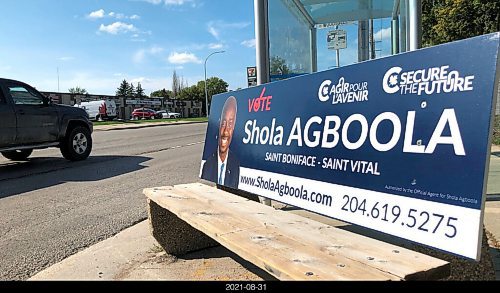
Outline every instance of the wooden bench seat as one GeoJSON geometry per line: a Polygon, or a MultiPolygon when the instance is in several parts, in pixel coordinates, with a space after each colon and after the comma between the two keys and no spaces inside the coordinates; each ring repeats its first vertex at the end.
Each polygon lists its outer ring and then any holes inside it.
{"type": "Polygon", "coordinates": [[[148,198],[149,213],[153,234],[169,254],[181,254],[215,245],[212,239],[281,280],[394,280],[437,279],[449,275],[450,266],[447,262],[416,252],[327,225],[284,211],[279,210],[200,183],[194,183],[180,186],[145,189],[144,193],[148,198]]]}

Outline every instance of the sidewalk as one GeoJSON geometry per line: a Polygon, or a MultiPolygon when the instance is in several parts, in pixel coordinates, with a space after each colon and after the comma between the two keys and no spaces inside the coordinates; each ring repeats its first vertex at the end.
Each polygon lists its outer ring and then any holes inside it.
{"type": "Polygon", "coordinates": [[[258,277],[259,269],[222,247],[216,247],[189,254],[181,258],[177,258],[167,255],[159,246],[151,235],[148,221],[146,220],[118,234],[64,260],[33,276],[30,280],[167,280],[219,280],[223,281],[236,280],[258,281],[269,278],[268,276],[258,277]]]}
{"type": "Polygon", "coordinates": [[[94,126],[94,131],[107,131],[115,130],[138,129],[165,126],[176,125],[199,124],[204,123],[208,123],[204,121],[179,121],[177,122],[149,122],[138,124],[120,124],[106,125],[102,125],[94,126]]]}
{"type": "MultiPolygon", "coordinates": [[[[113,237],[97,244],[60,262],[33,276],[30,280],[247,280],[252,281],[273,279],[269,275],[222,247],[216,247],[189,254],[179,259],[165,254],[150,234],[147,220],[125,230],[113,237]]],[[[485,205],[484,224],[487,231],[490,245],[489,251],[496,270],[496,280],[500,280],[500,147],[493,145],[490,166],[487,201],[485,205]]],[[[346,225],[341,222],[299,210],[292,212],[336,226],[346,225]]]]}

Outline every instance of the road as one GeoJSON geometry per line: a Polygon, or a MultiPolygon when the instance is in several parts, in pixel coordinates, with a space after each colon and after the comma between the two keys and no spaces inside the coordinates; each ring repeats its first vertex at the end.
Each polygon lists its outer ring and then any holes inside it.
{"type": "Polygon", "coordinates": [[[83,162],[72,163],[64,160],[57,149],[36,151],[29,162],[15,163],[0,158],[0,280],[24,280],[55,263],[102,240],[106,239],[131,226],[147,218],[145,198],[142,194],[142,188],[194,182],[198,180],[199,166],[206,128],[206,124],[185,125],[114,131],[94,132],[94,147],[91,158],[83,162]]]}

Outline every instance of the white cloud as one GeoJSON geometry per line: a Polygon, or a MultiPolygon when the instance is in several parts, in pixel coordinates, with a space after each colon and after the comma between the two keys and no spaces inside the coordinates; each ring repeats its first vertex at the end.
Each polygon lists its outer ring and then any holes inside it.
{"type": "Polygon", "coordinates": [[[200,64],[202,63],[200,59],[194,55],[195,54],[184,52],[185,53],[172,52],[168,58],[168,61],[173,64],[178,64],[195,63],[200,64]]]}
{"type": "Polygon", "coordinates": [[[241,45],[242,45],[249,48],[255,48],[256,46],[256,39],[249,39],[251,40],[246,40],[242,42],[241,41],[241,45]]]}
{"type": "MultiPolygon", "coordinates": [[[[171,79],[157,76],[142,76],[124,73],[107,73],[96,71],[86,71],[84,72],[68,72],[63,76],[61,74],[60,87],[61,91],[64,91],[74,86],[79,85],[87,90],[91,94],[110,95],[114,95],[117,87],[119,86],[123,79],[134,82],[134,86],[139,80],[146,94],[148,94],[152,91],[164,88],[168,88],[172,83],[171,79]]],[[[40,77],[42,79],[30,81],[30,84],[36,85],[41,91],[57,91],[57,79],[55,83],[53,78],[40,77]]]]}
{"type": "Polygon", "coordinates": [[[164,1],[162,0],[138,0],[141,1],[146,2],[157,5],[158,4],[160,4],[164,1]]]}
{"type": "Polygon", "coordinates": [[[99,19],[104,17],[105,13],[106,12],[102,9],[95,11],[90,13],[87,17],[91,19],[99,19]]]}
{"type": "Polygon", "coordinates": [[[137,77],[139,78],[135,78],[130,81],[133,83],[137,83],[141,82],[139,83],[143,84],[151,81],[148,78],[144,77],[137,77]]]}
{"type": "Polygon", "coordinates": [[[252,23],[248,22],[241,22],[229,23],[222,21],[217,21],[215,22],[211,22],[213,23],[217,26],[224,29],[242,29],[248,27],[252,23]]]}
{"type": "Polygon", "coordinates": [[[104,32],[115,35],[119,33],[124,33],[133,32],[137,31],[137,29],[134,25],[121,22],[116,22],[107,26],[103,24],[102,23],[99,29],[100,32],[104,32]]]}
{"type": "Polygon", "coordinates": [[[377,40],[381,40],[390,39],[391,37],[391,29],[390,27],[388,28],[382,29],[378,31],[374,34],[374,38],[377,42],[377,40]]]}
{"type": "Polygon", "coordinates": [[[172,84],[171,80],[170,79],[162,78],[142,77],[138,77],[136,78],[132,78],[131,81],[136,84],[138,82],[140,82],[142,87],[145,91],[147,93],[149,93],[153,91],[165,88],[172,84]]]}
{"type": "Polygon", "coordinates": [[[139,50],[133,55],[132,59],[134,63],[142,63],[147,55],[157,55],[162,52],[164,51],[164,49],[158,46],[154,46],[148,49],[143,49],[139,50]]]}
{"type": "Polygon", "coordinates": [[[217,39],[219,39],[219,31],[214,27],[210,25],[208,27],[208,32],[217,39]]]}
{"type": "Polygon", "coordinates": [[[156,46],[154,46],[149,49],[149,53],[154,55],[155,54],[162,53],[160,52],[164,51],[164,49],[160,47],[156,46]]]}
{"type": "Polygon", "coordinates": [[[122,13],[117,13],[112,11],[106,14],[105,9],[101,9],[96,11],[92,12],[88,15],[86,17],[93,20],[105,18],[114,18],[119,20],[123,19],[127,19],[136,20],[140,19],[140,16],[136,14],[131,15],[133,16],[128,16],[122,13]]]}
{"type": "Polygon", "coordinates": [[[212,43],[208,45],[208,48],[211,49],[221,49],[225,46],[223,44],[219,43],[212,43]]]}
{"type": "Polygon", "coordinates": [[[217,39],[219,39],[222,32],[228,29],[242,29],[247,27],[252,23],[248,22],[241,22],[229,23],[222,21],[210,21],[207,25],[207,31],[213,36],[217,39]]]}
{"type": "Polygon", "coordinates": [[[144,60],[146,53],[146,51],[144,50],[139,50],[134,54],[132,59],[134,63],[142,63],[144,60]]]}
{"type": "Polygon", "coordinates": [[[61,57],[57,59],[60,61],[67,62],[67,61],[71,61],[75,59],[74,57],[66,56],[65,57],[61,57]]]}
{"type": "Polygon", "coordinates": [[[191,2],[190,1],[182,0],[165,0],[165,5],[182,5],[187,2],[191,2]]]}
{"type": "Polygon", "coordinates": [[[162,3],[167,6],[181,6],[188,3],[192,3],[192,7],[196,7],[195,0],[137,0],[140,1],[150,3],[155,5],[162,4],[162,3]]]}

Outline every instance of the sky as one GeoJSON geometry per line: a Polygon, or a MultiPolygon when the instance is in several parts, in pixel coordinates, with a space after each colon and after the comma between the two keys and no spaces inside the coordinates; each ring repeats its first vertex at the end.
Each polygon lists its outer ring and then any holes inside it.
{"type": "MultiPolygon", "coordinates": [[[[256,65],[253,0],[247,0],[2,0],[2,16],[0,20],[0,77],[21,80],[42,91],[67,92],[71,88],[78,86],[84,88],[91,94],[114,95],[122,79],[135,84],[140,81],[146,93],[165,88],[171,90],[173,70],[191,86],[204,79],[204,60],[211,52],[226,51],[209,58],[207,65],[207,77],[216,76],[228,82],[230,90],[246,87],[246,67],[256,65]]],[[[326,34],[328,29],[318,30],[318,70],[325,70],[335,66],[335,52],[326,49],[326,34]]],[[[357,58],[357,29],[355,25],[343,27],[348,31],[348,48],[341,51],[341,65],[353,64],[357,58]]],[[[387,40],[388,22],[376,23],[375,39],[387,40]]],[[[386,50],[379,55],[388,55],[387,42],[380,42],[379,47],[386,50]]]]}
{"type": "Polygon", "coordinates": [[[67,92],[69,88],[80,86],[92,94],[114,95],[119,84],[124,79],[135,84],[140,81],[146,93],[164,88],[171,89],[173,70],[191,85],[204,79],[204,60],[210,53],[223,50],[227,52],[210,57],[207,64],[207,77],[216,76],[229,83],[229,90],[246,86],[246,66],[256,66],[253,1],[249,0],[60,0],[2,0],[2,16],[0,20],[0,77],[21,80],[43,91],[58,91],[58,70],[59,74],[59,91],[67,92]]]}

